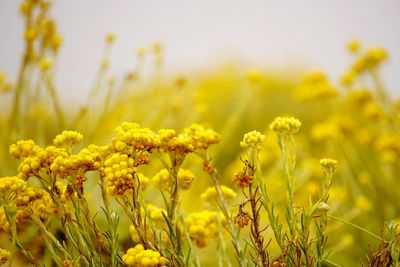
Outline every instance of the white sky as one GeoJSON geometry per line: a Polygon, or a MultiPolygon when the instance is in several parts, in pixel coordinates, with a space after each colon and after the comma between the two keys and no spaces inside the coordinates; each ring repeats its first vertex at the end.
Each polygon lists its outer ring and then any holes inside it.
{"type": "MultiPolygon", "coordinates": [[[[355,38],[359,39],[367,45],[384,45],[390,52],[390,60],[384,69],[384,77],[387,85],[395,95],[400,95],[400,0],[302,0],[296,1],[278,0],[274,1],[268,0],[227,1],[217,0],[186,1],[180,0],[56,0],[52,13],[57,19],[64,41],[58,66],[58,83],[62,97],[66,100],[82,99],[83,91],[85,96],[93,81],[101,57],[105,32],[115,31],[119,35],[112,54],[113,72],[121,75],[134,66],[134,56],[136,47],[159,40],[166,44],[166,70],[184,72],[190,69],[203,68],[231,58],[238,58],[260,65],[297,65],[302,62],[313,68],[323,68],[335,79],[348,65],[350,58],[346,53],[344,44],[350,39],[355,38]]],[[[22,19],[16,14],[20,0],[0,0],[0,69],[11,75],[16,74],[22,49],[21,33],[22,29],[22,19]]]]}

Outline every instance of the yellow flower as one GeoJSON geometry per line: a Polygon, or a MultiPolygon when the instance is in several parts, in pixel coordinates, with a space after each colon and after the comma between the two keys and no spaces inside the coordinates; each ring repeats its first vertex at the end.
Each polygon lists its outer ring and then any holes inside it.
{"type": "Polygon", "coordinates": [[[347,47],[348,51],[352,53],[355,53],[359,51],[361,47],[361,43],[357,40],[350,40],[352,41],[348,42],[347,47]]]}
{"type": "Polygon", "coordinates": [[[139,57],[143,57],[146,53],[147,49],[144,47],[138,47],[136,50],[136,55],[139,57]]]}
{"type": "Polygon", "coordinates": [[[24,35],[23,35],[26,41],[30,42],[34,41],[34,40],[37,36],[37,29],[33,28],[29,28],[25,30],[24,35]]]}
{"type": "Polygon", "coordinates": [[[299,130],[301,126],[301,122],[297,119],[292,117],[277,117],[270,125],[270,129],[274,131],[279,135],[283,134],[286,135],[291,135],[296,134],[299,130]]]}
{"type": "MultiPolygon", "coordinates": [[[[200,195],[202,196],[200,196],[203,201],[206,201],[214,205],[218,200],[218,195],[216,190],[215,187],[209,187],[205,192],[200,195]]],[[[228,202],[235,198],[236,196],[237,195],[235,191],[230,188],[226,186],[222,185],[221,188],[222,194],[224,198],[225,201],[228,202]]]]}
{"type": "Polygon", "coordinates": [[[245,134],[243,138],[243,141],[240,142],[241,147],[244,148],[252,148],[256,150],[257,151],[261,150],[261,145],[265,137],[264,135],[257,131],[252,131],[250,132],[245,134]]]}
{"type": "Polygon", "coordinates": [[[52,59],[50,58],[43,58],[40,62],[40,68],[45,71],[46,70],[50,69],[52,67],[53,63],[52,59]]]}
{"type": "Polygon", "coordinates": [[[142,151],[151,152],[155,149],[160,148],[160,140],[159,136],[148,128],[141,128],[138,124],[123,122],[120,126],[116,128],[117,135],[112,141],[113,147],[116,151],[131,155],[136,153],[138,151],[142,151]]]}
{"type": "Polygon", "coordinates": [[[114,153],[104,161],[104,171],[103,175],[107,178],[107,192],[112,195],[122,195],[128,190],[133,189],[134,185],[133,175],[136,170],[134,166],[134,160],[125,154],[119,153],[114,153]]]}
{"type": "Polygon", "coordinates": [[[165,169],[162,169],[152,177],[152,183],[154,187],[158,189],[163,191],[167,191],[170,190],[170,184],[171,186],[170,178],[171,180],[169,172],[165,169]]]}
{"type": "Polygon", "coordinates": [[[370,211],[373,207],[372,203],[371,202],[366,196],[362,195],[356,198],[356,207],[360,209],[361,211],[366,212],[370,211]]]}
{"type": "Polygon", "coordinates": [[[116,38],[116,34],[112,32],[111,32],[107,34],[106,33],[105,39],[107,43],[112,43],[114,42],[116,38]]]}
{"type": "Polygon", "coordinates": [[[329,81],[324,73],[320,71],[312,71],[314,72],[307,73],[303,79],[302,83],[298,87],[296,90],[296,95],[298,99],[302,101],[317,100],[321,100],[330,99],[335,97],[339,94],[336,89],[329,81]]]}
{"type": "Polygon", "coordinates": [[[143,192],[144,191],[147,189],[149,184],[150,184],[150,179],[147,177],[143,175],[145,174],[141,173],[137,173],[137,176],[139,180],[140,184],[140,188],[143,192]]]}
{"type": "Polygon", "coordinates": [[[355,79],[356,79],[356,73],[351,69],[347,71],[340,76],[341,83],[346,86],[352,85],[353,84],[355,79]]]}
{"type": "Polygon", "coordinates": [[[164,47],[162,43],[160,42],[157,42],[153,43],[153,44],[151,48],[154,53],[159,54],[163,52],[164,47]]]}
{"type": "Polygon", "coordinates": [[[33,140],[22,140],[17,142],[17,143],[10,146],[9,151],[10,155],[17,159],[23,159],[29,156],[33,156],[37,153],[39,152],[40,148],[35,144],[33,140]]]}
{"type": "Polygon", "coordinates": [[[324,158],[320,160],[320,164],[325,172],[329,173],[333,173],[335,170],[338,163],[336,160],[327,158],[324,158]]]}
{"type": "Polygon", "coordinates": [[[75,131],[63,131],[61,134],[57,135],[53,141],[54,145],[60,147],[70,148],[79,143],[80,143],[83,137],[82,134],[79,133],[75,131]]]}
{"type": "Polygon", "coordinates": [[[160,253],[156,251],[148,249],[144,249],[144,247],[140,244],[139,244],[134,247],[129,249],[128,249],[127,253],[122,256],[122,259],[125,264],[129,266],[140,267],[158,267],[167,266],[168,260],[160,255],[160,253]]]}
{"type": "Polygon", "coordinates": [[[195,243],[197,247],[202,248],[206,246],[212,238],[216,238],[218,231],[218,219],[222,219],[221,216],[219,217],[218,213],[213,211],[203,210],[205,211],[196,212],[189,214],[185,220],[185,224],[191,240],[195,243]]]}
{"type": "Polygon", "coordinates": [[[177,176],[179,189],[180,188],[184,190],[185,190],[189,189],[195,177],[193,173],[189,170],[180,168],[177,176]]]}
{"type": "Polygon", "coordinates": [[[256,69],[249,69],[247,72],[247,78],[250,82],[255,83],[259,83],[262,79],[262,74],[260,70],[256,69]]]}

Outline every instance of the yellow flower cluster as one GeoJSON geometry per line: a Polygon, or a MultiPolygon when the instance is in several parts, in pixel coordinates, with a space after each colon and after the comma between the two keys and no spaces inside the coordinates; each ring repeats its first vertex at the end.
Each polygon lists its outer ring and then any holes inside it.
{"type": "Polygon", "coordinates": [[[301,122],[297,119],[292,117],[277,117],[270,125],[270,129],[274,131],[279,135],[291,135],[296,134],[299,130],[301,126],[301,122]]]}
{"type": "Polygon", "coordinates": [[[361,46],[360,42],[357,40],[352,40],[348,42],[347,47],[348,51],[352,53],[356,53],[360,51],[361,46]]]}
{"type": "MultiPolygon", "coordinates": [[[[200,196],[202,200],[214,205],[217,203],[218,199],[218,195],[216,190],[215,187],[209,187],[205,192],[200,195],[202,196],[200,196]]],[[[236,196],[237,195],[235,191],[230,188],[226,186],[222,185],[221,188],[222,194],[223,196],[225,201],[228,202],[235,198],[236,196]]]]}
{"type": "Polygon", "coordinates": [[[252,175],[248,174],[246,168],[244,168],[243,171],[238,172],[233,176],[232,180],[238,187],[243,189],[244,188],[249,187],[252,183],[254,178],[252,175]]]}
{"type": "Polygon", "coordinates": [[[314,100],[322,100],[335,98],[338,94],[336,89],[329,81],[324,73],[320,71],[313,71],[306,74],[302,82],[298,87],[296,91],[296,95],[299,99],[303,101],[314,100]]]}
{"type": "Polygon", "coordinates": [[[400,135],[396,133],[390,132],[386,132],[388,133],[381,134],[377,140],[376,141],[374,147],[376,151],[380,153],[380,155],[381,159],[387,162],[397,162],[400,157],[400,135]]]}
{"type": "MultiPolygon", "coordinates": [[[[16,208],[16,224],[29,217],[25,209],[25,208],[29,207],[30,210],[41,218],[46,219],[50,215],[55,213],[55,208],[52,200],[49,194],[45,190],[28,185],[27,182],[15,176],[11,177],[4,177],[0,178],[0,194],[2,203],[14,203],[16,208]]],[[[9,227],[8,221],[5,215],[5,211],[3,206],[0,206],[0,228],[7,231],[9,227]]]]}
{"type": "Polygon", "coordinates": [[[196,246],[200,248],[206,247],[210,240],[216,236],[219,228],[218,225],[218,221],[220,218],[221,222],[219,223],[223,223],[222,218],[217,212],[205,210],[204,211],[196,212],[189,214],[185,220],[185,224],[191,240],[195,242],[196,246]]]}
{"type": "Polygon", "coordinates": [[[159,131],[159,134],[161,142],[161,149],[166,152],[187,153],[192,152],[196,150],[207,149],[210,145],[220,142],[221,136],[212,130],[204,128],[204,126],[197,124],[193,124],[189,127],[184,129],[183,132],[177,135],[175,131],[170,129],[163,129],[159,131]]]}
{"type": "Polygon", "coordinates": [[[69,175],[71,176],[75,175],[75,177],[79,173],[84,173],[87,171],[92,171],[97,170],[101,167],[100,162],[102,158],[101,154],[97,151],[96,146],[92,145],[87,148],[82,149],[78,154],[70,155],[64,153],[61,155],[56,157],[50,166],[51,171],[58,174],[60,178],[64,178],[69,175]]]}
{"type": "Polygon", "coordinates": [[[324,158],[320,160],[320,164],[324,171],[328,173],[333,173],[335,170],[338,163],[336,160],[327,158],[324,158]]]}
{"type": "Polygon", "coordinates": [[[101,166],[101,162],[108,148],[90,145],[79,152],[79,153],[71,155],[69,150],[73,145],[77,143],[82,139],[82,135],[76,132],[65,131],[54,139],[54,143],[58,146],[49,146],[42,148],[34,144],[34,142],[30,140],[26,141],[20,141],[10,147],[10,154],[13,156],[22,160],[18,168],[18,177],[25,180],[29,179],[31,177],[45,177],[51,172],[55,174],[60,178],[64,178],[67,176],[75,176],[79,174],[83,174],[88,171],[98,170],[101,166]]]}
{"type": "Polygon", "coordinates": [[[0,265],[7,263],[10,258],[11,254],[10,252],[4,249],[0,248],[0,265]]]}
{"type": "Polygon", "coordinates": [[[134,247],[129,249],[128,249],[127,253],[122,256],[122,259],[126,265],[130,266],[139,267],[158,267],[167,266],[168,262],[166,258],[162,257],[159,252],[148,249],[144,249],[144,247],[140,244],[139,244],[134,247]]]}
{"type": "Polygon", "coordinates": [[[346,102],[350,107],[354,107],[358,109],[359,107],[364,105],[368,103],[373,100],[373,96],[371,92],[369,90],[365,89],[357,89],[350,91],[346,96],[346,102]]]}
{"type": "Polygon", "coordinates": [[[129,155],[133,155],[140,151],[144,151],[151,152],[155,149],[159,148],[160,144],[160,140],[159,136],[148,128],[141,128],[138,124],[134,123],[130,123],[124,122],[116,129],[117,135],[112,141],[113,148],[118,152],[124,153],[129,155]]]}
{"type": "Polygon", "coordinates": [[[239,212],[234,218],[234,223],[240,228],[242,228],[248,225],[251,219],[251,218],[250,214],[246,211],[239,211],[239,212]]]}
{"type": "Polygon", "coordinates": [[[5,75],[1,70],[0,73],[0,92],[5,93],[11,92],[13,89],[13,83],[9,81],[6,81],[6,79],[5,75]]]}
{"type": "Polygon", "coordinates": [[[356,56],[350,68],[341,76],[341,80],[343,84],[349,86],[353,84],[357,76],[361,74],[366,71],[375,69],[389,57],[385,48],[379,47],[371,47],[365,51],[361,51],[361,44],[357,41],[351,41],[348,45],[348,49],[352,54],[356,55],[356,56]]]}
{"type": "Polygon", "coordinates": [[[150,179],[147,177],[142,173],[136,173],[140,184],[140,189],[143,191],[145,191],[148,187],[150,183],[150,179]]]}
{"type": "Polygon", "coordinates": [[[184,190],[185,190],[189,189],[195,177],[193,173],[189,170],[180,168],[177,175],[179,189],[180,188],[184,190]]]}
{"type": "Polygon", "coordinates": [[[107,192],[112,195],[123,195],[127,190],[132,189],[134,185],[134,181],[133,176],[136,169],[134,166],[134,159],[130,157],[126,154],[118,153],[114,153],[104,161],[104,175],[107,179],[107,192]]]}
{"type": "Polygon", "coordinates": [[[56,24],[54,20],[48,16],[47,12],[52,2],[48,1],[24,0],[20,6],[20,13],[30,21],[29,25],[31,25],[30,28],[26,28],[24,33],[24,37],[29,47],[28,51],[30,52],[29,56],[32,57],[34,56],[34,41],[36,40],[38,44],[39,48],[42,52],[47,51],[54,53],[57,53],[62,42],[62,39],[60,35],[57,30],[56,24]]]}
{"type": "Polygon", "coordinates": [[[369,49],[368,49],[365,53],[356,58],[351,68],[356,74],[361,73],[367,70],[375,68],[380,64],[385,61],[388,57],[387,52],[384,48],[378,47],[373,47],[369,49]]]}
{"type": "Polygon", "coordinates": [[[329,118],[325,121],[316,124],[312,126],[310,134],[311,138],[315,141],[321,142],[328,141],[330,142],[335,141],[341,141],[344,136],[348,136],[349,134],[353,133],[355,128],[355,124],[353,120],[349,117],[345,116],[338,116],[329,118]]]}
{"type": "MultiPolygon", "coordinates": [[[[167,191],[170,190],[171,186],[171,178],[169,173],[167,169],[162,169],[157,173],[153,176],[152,181],[153,186],[158,189],[163,191],[167,191]]],[[[189,189],[194,179],[194,174],[189,170],[180,168],[177,175],[178,185],[180,189],[185,190],[189,189]]]]}
{"type": "Polygon", "coordinates": [[[9,149],[9,154],[15,158],[18,159],[23,159],[27,157],[35,155],[39,150],[40,148],[35,144],[33,140],[22,140],[15,143],[17,144],[12,144],[9,149]]]}
{"type": "Polygon", "coordinates": [[[53,144],[58,147],[70,148],[79,143],[80,143],[83,137],[82,134],[79,133],[75,131],[63,131],[63,132],[55,137],[53,141],[53,144]]]}
{"type": "Polygon", "coordinates": [[[247,148],[252,148],[256,150],[257,151],[261,150],[261,145],[265,137],[264,135],[263,135],[259,132],[255,130],[245,134],[242,141],[240,143],[241,147],[246,149],[247,148]]]}
{"type": "Polygon", "coordinates": [[[171,184],[170,180],[171,180],[169,172],[165,169],[163,169],[158,172],[152,177],[152,183],[154,187],[160,190],[164,191],[168,191],[170,188],[170,184],[171,184]]]}

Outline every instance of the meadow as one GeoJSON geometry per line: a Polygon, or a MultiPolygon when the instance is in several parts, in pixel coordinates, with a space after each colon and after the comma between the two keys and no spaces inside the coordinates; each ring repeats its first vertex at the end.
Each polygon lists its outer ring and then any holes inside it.
{"type": "Polygon", "coordinates": [[[322,70],[282,70],[246,69],[239,65],[210,66],[208,71],[173,76],[164,72],[164,45],[158,42],[136,50],[136,68],[119,77],[109,72],[113,44],[119,40],[115,33],[105,34],[104,51],[87,103],[78,108],[69,106],[57,95],[62,86],[55,83],[57,57],[62,51],[63,40],[51,12],[51,3],[43,0],[23,0],[19,11],[25,24],[23,38],[25,46],[17,78],[0,73],[0,266],[207,266],[399,266],[400,180],[400,102],[388,93],[379,70],[390,56],[384,47],[372,46],[353,39],[346,44],[349,66],[340,77],[331,78],[322,70]]]}

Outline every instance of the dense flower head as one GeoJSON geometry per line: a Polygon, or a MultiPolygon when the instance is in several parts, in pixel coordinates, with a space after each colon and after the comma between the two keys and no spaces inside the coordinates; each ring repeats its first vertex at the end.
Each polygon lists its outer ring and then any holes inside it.
{"type": "MultiPolygon", "coordinates": [[[[43,189],[28,185],[27,182],[15,176],[11,177],[4,177],[0,178],[0,196],[3,203],[14,203],[16,210],[16,223],[17,223],[30,217],[26,209],[28,208],[41,219],[47,219],[50,215],[55,214],[56,210],[50,195],[43,189]]],[[[0,228],[6,231],[10,230],[9,227],[8,221],[5,215],[4,207],[0,205],[0,228]]]]}
{"type": "Polygon", "coordinates": [[[207,149],[211,145],[219,142],[221,137],[217,133],[210,129],[207,129],[203,126],[199,124],[192,124],[191,126],[184,129],[183,132],[177,135],[175,130],[167,129],[163,129],[159,131],[159,136],[161,143],[161,150],[168,152],[185,153],[189,153],[198,150],[207,149]]]}
{"type": "Polygon", "coordinates": [[[364,105],[368,103],[373,100],[373,97],[371,92],[367,89],[356,89],[358,90],[353,90],[348,93],[346,97],[346,102],[352,107],[358,109],[359,107],[364,105]]]}
{"type": "Polygon", "coordinates": [[[388,162],[397,162],[400,157],[400,134],[392,132],[386,132],[388,133],[381,134],[376,140],[374,145],[374,149],[378,152],[381,159],[388,162]]]}
{"type": "Polygon", "coordinates": [[[347,48],[349,52],[354,53],[360,52],[359,51],[361,47],[361,43],[357,40],[352,40],[347,43],[347,48]]]}
{"type": "Polygon", "coordinates": [[[270,128],[274,131],[279,135],[283,134],[288,135],[296,134],[299,130],[301,126],[301,122],[297,119],[292,117],[278,117],[270,124],[270,128]]]}
{"type": "Polygon", "coordinates": [[[148,187],[150,183],[150,179],[147,177],[142,173],[136,173],[140,184],[140,189],[143,191],[145,191],[148,187]]]}
{"type": "Polygon", "coordinates": [[[151,152],[155,149],[159,148],[160,144],[160,140],[159,136],[148,128],[141,128],[138,124],[134,123],[130,123],[124,122],[120,126],[116,128],[117,135],[112,141],[113,148],[118,152],[119,152],[131,155],[139,151],[144,151],[151,152]]]}
{"type": "Polygon", "coordinates": [[[127,253],[122,256],[122,259],[126,265],[130,266],[139,267],[159,267],[166,266],[168,262],[168,260],[160,255],[160,253],[156,251],[148,249],[146,249],[140,244],[139,244],[134,247],[129,249],[128,249],[127,253]]]}
{"type": "MultiPolygon", "coordinates": [[[[209,187],[205,192],[200,195],[201,199],[210,203],[210,204],[214,204],[217,203],[218,197],[217,191],[216,191],[215,187],[209,187]]],[[[224,198],[224,200],[228,202],[235,198],[237,194],[236,193],[235,191],[230,188],[226,186],[222,185],[221,188],[222,194],[224,198]]]]}
{"type": "Polygon", "coordinates": [[[255,130],[245,134],[242,141],[240,143],[241,147],[246,148],[253,148],[257,150],[257,151],[261,150],[261,145],[265,137],[264,135],[259,132],[255,130]]]}
{"type": "Polygon", "coordinates": [[[184,129],[183,133],[188,135],[191,139],[193,145],[195,149],[207,149],[210,145],[218,143],[221,139],[221,136],[217,133],[211,129],[206,129],[203,125],[197,124],[192,124],[191,126],[184,129]]]}
{"type": "Polygon", "coordinates": [[[164,169],[163,169],[158,172],[152,177],[152,183],[154,187],[160,190],[164,191],[168,191],[170,188],[171,183],[170,180],[171,179],[168,170],[164,169]]]}
{"type": "Polygon", "coordinates": [[[239,212],[234,218],[234,223],[240,228],[242,228],[248,225],[251,219],[251,218],[250,214],[246,211],[239,211],[239,212]]]}
{"type": "Polygon", "coordinates": [[[84,173],[88,171],[92,171],[97,170],[101,167],[102,156],[97,147],[92,145],[87,148],[82,149],[79,153],[71,155],[64,153],[61,155],[56,157],[49,167],[51,171],[60,175],[60,178],[64,178],[68,176],[78,175],[78,173],[84,173]]]}
{"type": "Polygon", "coordinates": [[[79,143],[80,143],[83,137],[83,135],[75,131],[63,131],[62,133],[58,135],[54,138],[53,142],[55,146],[60,147],[70,148],[79,143]]]}
{"type": "MultiPolygon", "coordinates": [[[[160,190],[165,191],[169,191],[171,188],[171,178],[169,173],[167,169],[162,169],[152,177],[152,183],[154,187],[160,190]]],[[[183,190],[186,190],[190,188],[191,184],[194,179],[194,174],[189,170],[180,168],[177,173],[178,187],[183,190]]]]}
{"type": "Polygon", "coordinates": [[[219,223],[223,223],[221,215],[214,211],[203,210],[203,211],[191,213],[187,216],[185,220],[185,224],[191,240],[195,243],[197,247],[202,248],[206,246],[212,238],[216,237],[218,230],[218,220],[222,221],[219,223]]]}
{"type": "Polygon", "coordinates": [[[263,76],[262,72],[258,69],[253,68],[248,70],[247,71],[246,75],[248,80],[252,83],[260,83],[258,82],[262,81],[263,76]]]}
{"type": "Polygon", "coordinates": [[[312,71],[304,75],[303,80],[296,90],[296,97],[303,101],[314,100],[321,100],[330,99],[336,97],[338,93],[335,87],[331,84],[326,76],[324,72],[318,71],[312,71]]]}
{"type": "Polygon", "coordinates": [[[356,73],[361,73],[366,71],[377,67],[378,66],[388,58],[387,50],[381,47],[373,47],[368,49],[365,53],[356,58],[352,66],[352,70],[356,73]]]}
{"type": "Polygon", "coordinates": [[[22,159],[31,156],[35,155],[40,149],[39,146],[36,145],[33,140],[22,140],[15,143],[17,144],[12,144],[9,149],[9,151],[10,155],[17,159],[22,159]]]}
{"type": "Polygon", "coordinates": [[[13,177],[4,177],[0,178],[0,194],[2,194],[2,197],[9,200],[18,196],[18,192],[20,192],[25,191],[27,187],[27,182],[15,176],[11,176],[13,177]]]}
{"type": "Polygon", "coordinates": [[[232,180],[236,186],[237,186],[240,188],[244,188],[248,187],[252,184],[254,177],[254,176],[248,173],[244,167],[244,170],[238,172],[234,174],[232,180]]]}
{"type": "Polygon", "coordinates": [[[342,116],[337,116],[329,118],[325,121],[315,124],[311,129],[311,138],[316,141],[337,141],[342,140],[343,137],[353,134],[356,130],[356,124],[354,120],[350,117],[341,115],[342,116]]]}
{"type": "Polygon", "coordinates": [[[25,180],[29,179],[31,177],[40,176],[40,172],[46,173],[49,171],[54,161],[58,158],[68,158],[69,154],[65,148],[57,147],[53,146],[49,146],[43,149],[38,149],[37,154],[23,159],[18,168],[18,177],[25,180]]]}
{"type": "Polygon", "coordinates": [[[336,160],[328,158],[324,158],[320,160],[320,164],[325,172],[334,172],[338,163],[336,160]]]}
{"type": "Polygon", "coordinates": [[[185,190],[189,189],[195,177],[193,173],[190,170],[186,169],[180,168],[177,175],[179,189],[180,188],[184,190],[185,190]]]}
{"type": "Polygon", "coordinates": [[[104,171],[103,175],[107,178],[107,193],[114,195],[123,195],[127,190],[132,189],[134,185],[134,181],[133,176],[136,169],[134,166],[134,160],[126,154],[118,153],[114,153],[108,158],[104,162],[104,171]]]}

